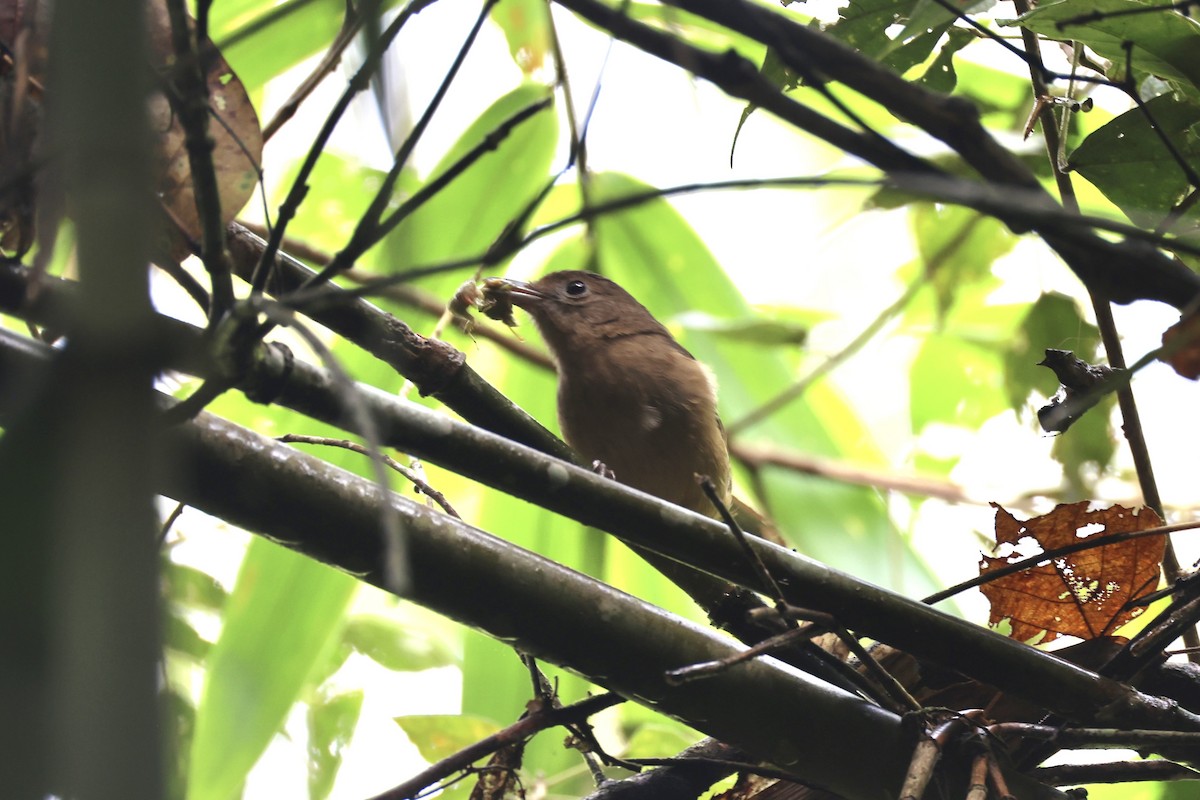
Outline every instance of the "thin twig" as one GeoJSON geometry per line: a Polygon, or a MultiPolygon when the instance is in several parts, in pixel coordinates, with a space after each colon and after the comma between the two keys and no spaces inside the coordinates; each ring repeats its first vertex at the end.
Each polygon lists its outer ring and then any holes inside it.
{"type": "Polygon", "coordinates": [[[826,359],[797,382],[726,427],[731,439],[748,428],[760,422],[800,397],[814,384],[863,348],[893,319],[899,314],[926,285],[924,281],[913,281],[897,300],[887,307],[849,343],[826,359]]]}
{"type": "Polygon", "coordinates": [[[347,2],[347,12],[340,31],[320,62],[280,107],[272,118],[263,128],[263,138],[266,142],[293,117],[302,104],[329,74],[331,74],[340,62],[346,48],[354,41],[367,19],[379,12],[383,0],[366,0],[356,9],[347,2]]]}
{"type": "Polygon", "coordinates": [[[611,692],[587,698],[577,703],[555,709],[543,704],[526,717],[434,764],[413,777],[387,791],[375,796],[372,800],[409,800],[419,795],[423,790],[455,773],[466,769],[475,762],[513,743],[523,741],[538,732],[555,726],[583,720],[600,711],[623,702],[624,698],[611,692]]]}
{"type": "MultiPolygon", "coordinates": [[[[462,518],[441,492],[435,489],[415,473],[386,454],[380,452],[379,456],[383,463],[404,477],[422,494],[427,496],[448,514],[457,518],[462,518]]],[[[370,457],[371,453],[367,448],[359,444],[345,439],[297,434],[286,434],[276,439],[284,443],[299,443],[337,447],[370,457]]]]}
{"type": "Polygon", "coordinates": [[[436,194],[448,186],[484,155],[496,149],[502,141],[524,122],[553,105],[553,98],[546,98],[521,109],[503,121],[477,145],[465,153],[445,170],[403,202],[389,215],[376,225],[362,228],[362,233],[355,233],[350,241],[326,266],[321,269],[305,289],[318,286],[353,265],[360,256],[394,230],[397,226],[436,194]]]}
{"type": "Polygon", "coordinates": [[[848,484],[869,487],[889,492],[899,492],[920,497],[934,498],[948,502],[987,505],[986,501],[970,497],[961,486],[949,481],[917,475],[904,474],[847,463],[803,453],[786,451],[767,445],[730,442],[730,453],[735,459],[753,468],[773,466],[848,484]]]}
{"type": "MultiPolygon", "coordinates": [[[[385,219],[384,215],[393,197],[395,186],[414,149],[437,111],[459,72],[493,6],[499,0],[485,0],[475,22],[461,45],[455,58],[422,115],[395,154],[392,164],[370,204],[357,223],[348,243],[319,272],[311,283],[318,285],[353,265],[358,258],[382,238],[405,216],[401,211],[411,212],[443,187],[444,183],[415,202],[416,195],[385,219]]],[[[427,190],[438,182],[434,180],[422,188],[427,190]]]]}
{"type": "Polygon", "coordinates": [[[734,518],[727,505],[721,497],[710,477],[706,475],[697,475],[696,479],[704,493],[717,511],[721,519],[736,540],[747,562],[760,581],[760,585],[769,588],[771,597],[777,611],[787,627],[794,630],[797,626],[795,621],[786,614],[787,602],[780,587],[768,570],[756,550],[751,547],[745,533],[734,518]]]}
{"type": "Polygon", "coordinates": [[[232,307],[234,300],[231,268],[226,250],[217,179],[212,157],[213,141],[208,131],[209,111],[209,94],[204,65],[188,19],[184,0],[167,0],[172,42],[176,58],[173,81],[178,93],[172,93],[173,105],[184,130],[191,179],[202,236],[202,260],[212,283],[212,304],[209,310],[209,325],[211,330],[232,307]]]}
{"type": "Polygon", "coordinates": [[[280,206],[276,222],[251,279],[252,289],[257,294],[263,291],[270,273],[270,266],[288,225],[308,192],[308,181],[335,128],[349,107],[352,100],[369,86],[370,77],[380,66],[384,52],[410,18],[432,4],[436,0],[412,0],[389,25],[382,34],[378,46],[370,52],[363,64],[349,82],[315,137],[284,202],[280,206]]]}
{"type": "Polygon", "coordinates": [[[179,502],[175,507],[162,524],[159,537],[159,545],[163,544],[173,526],[182,514],[186,507],[186,504],[179,502]]]}
{"type": "MultiPolygon", "coordinates": [[[[886,178],[820,177],[793,177],[762,179],[746,179],[688,184],[636,193],[599,204],[534,229],[519,240],[505,239],[494,244],[486,251],[475,255],[415,266],[395,275],[377,279],[347,291],[355,297],[373,296],[390,287],[426,276],[462,270],[500,261],[538,240],[569,226],[666,197],[702,191],[756,188],[815,188],[831,186],[890,187],[919,194],[932,200],[966,206],[994,216],[1023,219],[1030,223],[1036,218],[1044,228],[1068,236],[1091,229],[1117,233],[1128,239],[1145,242],[1182,253],[1200,255],[1200,248],[1177,238],[1165,238],[1126,223],[1104,218],[1073,213],[1055,205],[1034,205],[1042,195],[1004,186],[1003,197],[997,187],[949,177],[892,174],[886,178]]],[[[1129,299],[1155,299],[1179,305],[1182,293],[1172,288],[1164,295],[1156,286],[1152,292],[1144,281],[1121,287],[1129,293],[1129,299]]],[[[296,305],[314,302],[313,291],[288,298],[296,305]]]]}

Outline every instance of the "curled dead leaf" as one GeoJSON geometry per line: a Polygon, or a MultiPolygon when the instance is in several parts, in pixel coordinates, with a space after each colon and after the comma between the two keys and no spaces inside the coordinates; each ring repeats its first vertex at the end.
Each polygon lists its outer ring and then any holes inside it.
{"type": "Polygon", "coordinates": [[[1200,316],[1193,314],[1182,319],[1162,333],[1162,342],[1167,351],[1161,359],[1170,365],[1183,377],[1195,380],[1200,376],[1200,316]]]}
{"type": "MultiPolygon", "coordinates": [[[[209,134],[213,144],[211,156],[217,177],[222,223],[230,222],[250,198],[257,184],[263,145],[263,138],[257,114],[243,85],[212,42],[208,39],[199,43],[209,97],[210,120],[209,134]]],[[[185,133],[167,98],[161,93],[151,100],[152,128],[159,133],[159,196],[170,217],[193,239],[201,237],[201,227],[196,205],[185,133]]],[[[169,18],[163,0],[158,0],[151,5],[150,48],[154,63],[166,69],[175,63],[169,18]]]]}
{"type": "Polygon", "coordinates": [[[4,45],[0,57],[0,249],[20,257],[31,247],[34,237],[34,212],[36,203],[34,166],[37,162],[37,134],[40,127],[49,18],[48,3],[19,0],[1,0],[0,5],[0,44],[4,45]]]}
{"type": "MultiPolygon", "coordinates": [[[[990,624],[1011,620],[1011,637],[1026,642],[1044,633],[1043,643],[1063,634],[1088,639],[1108,635],[1141,613],[1142,609],[1125,609],[1127,602],[1157,587],[1166,540],[1165,534],[1117,542],[1055,558],[1048,563],[985,583],[980,588],[991,604],[990,624]]],[[[1087,540],[1098,541],[1123,533],[1161,527],[1161,519],[1149,508],[1134,510],[1117,505],[1104,509],[1088,510],[1088,501],[1060,505],[1048,514],[1020,522],[995,502],[997,547],[1010,546],[1009,550],[1026,541],[1046,552],[1087,540]]],[[[998,557],[984,556],[979,567],[982,576],[1036,552],[1014,553],[998,557]]]]}
{"type": "MultiPolygon", "coordinates": [[[[0,42],[8,53],[0,59],[0,188],[0,248],[22,255],[32,244],[37,184],[32,164],[36,165],[51,5],[47,0],[0,0],[0,42]]],[[[258,180],[263,138],[255,110],[243,86],[211,41],[201,42],[209,100],[213,163],[217,176],[222,223],[232,220],[252,195],[258,180]]],[[[157,136],[158,194],[172,224],[193,240],[201,235],[184,132],[163,90],[152,95],[148,108],[152,129],[157,136]]],[[[167,73],[175,60],[165,0],[152,0],[147,9],[152,63],[167,73]]],[[[168,231],[169,238],[178,239],[176,231],[168,231]]]]}

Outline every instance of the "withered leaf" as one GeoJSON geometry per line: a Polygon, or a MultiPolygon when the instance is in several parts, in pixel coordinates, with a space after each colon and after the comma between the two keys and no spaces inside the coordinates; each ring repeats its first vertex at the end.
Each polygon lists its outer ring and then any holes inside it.
{"type": "Polygon", "coordinates": [[[1162,333],[1162,344],[1172,350],[1161,359],[1173,367],[1179,375],[1194,380],[1200,377],[1200,316],[1193,314],[1182,319],[1162,333]]]}
{"type": "MultiPolygon", "coordinates": [[[[990,624],[1011,620],[1012,638],[1026,642],[1044,631],[1043,643],[1065,634],[1088,640],[1107,635],[1139,614],[1142,609],[1122,610],[1127,601],[1154,589],[1158,582],[1166,538],[1159,535],[1110,544],[1059,557],[1048,563],[991,581],[980,588],[991,603],[990,624]]],[[[1146,507],[1137,511],[1117,505],[1106,509],[1088,510],[1088,501],[1060,505],[1048,514],[1021,522],[996,503],[996,545],[1015,545],[1023,539],[1034,539],[1043,552],[1075,544],[1082,540],[1153,528],[1163,524],[1156,514],[1146,507]]],[[[983,576],[1025,556],[1015,553],[1011,556],[993,557],[984,555],[979,568],[983,576]]]]}
{"type": "MultiPolygon", "coordinates": [[[[34,240],[37,183],[31,165],[38,164],[37,151],[41,125],[51,3],[47,0],[0,0],[0,157],[0,249],[23,254],[34,240]]],[[[257,183],[263,140],[257,116],[246,90],[211,42],[202,43],[210,112],[211,155],[217,178],[222,222],[231,221],[253,193],[257,183]]],[[[149,104],[152,129],[157,136],[155,153],[159,196],[168,216],[193,240],[201,236],[184,133],[163,91],[153,95],[149,104]]],[[[146,5],[151,55],[154,65],[165,70],[175,61],[165,0],[152,0],[146,5]]],[[[171,229],[166,234],[180,258],[188,251],[171,229]]]]}
{"type": "MultiPolygon", "coordinates": [[[[211,156],[216,175],[223,224],[231,221],[253,194],[258,178],[257,166],[261,163],[263,139],[257,114],[243,85],[210,40],[201,44],[210,111],[209,134],[213,142],[211,156]]],[[[152,124],[158,136],[159,181],[158,189],[161,200],[172,218],[194,239],[199,239],[201,231],[183,128],[164,96],[158,95],[151,103],[152,124]]],[[[169,21],[164,3],[157,0],[150,7],[150,47],[156,64],[170,66],[175,60],[169,21]]]]}

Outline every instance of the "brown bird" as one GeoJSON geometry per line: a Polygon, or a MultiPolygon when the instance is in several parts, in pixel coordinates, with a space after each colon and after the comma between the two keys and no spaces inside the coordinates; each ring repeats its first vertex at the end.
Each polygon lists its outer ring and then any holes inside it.
{"type": "MultiPolygon", "coordinates": [[[[720,497],[742,525],[781,544],[782,540],[769,522],[732,496],[730,466],[725,433],[717,413],[716,383],[710,369],[698,362],[640,302],[612,280],[591,272],[571,270],[551,273],[532,283],[506,279],[488,279],[484,294],[501,292],[491,300],[507,300],[531,314],[558,367],[558,416],[564,439],[583,457],[604,464],[620,482],[711,517],[717,512],[695,479],[697,474],[710,477],[720,497]]],[[[724,601],[729,587],[721,581],[639,548],[634,548],[710,610],[724,601]]],[[[810,791],[795,784],[781,783],[765,791],[783,790],[776,798],[825,798],[833,795],[788,794],[789,790],[810,791]]],[[[497,318],[505,318],[509,308],[501,306],[497,318]]]]}
{"type": "Polygon", "coordinates": [[[501,281],[513,304],[530,313],[558,366],[558,416],[564,439],[585,458],[604,464],[620,482],[706,515],[715,516],[715,510],[696,481],[696,475],[709,476],[727,505],[731,499],[731,478],[725,434],[717,413],[715,380],[710,370],[695,359],[645,307],[612,280],[590,272],[570,270],[551,273],[533,283],[510,280],[501,281]]]}

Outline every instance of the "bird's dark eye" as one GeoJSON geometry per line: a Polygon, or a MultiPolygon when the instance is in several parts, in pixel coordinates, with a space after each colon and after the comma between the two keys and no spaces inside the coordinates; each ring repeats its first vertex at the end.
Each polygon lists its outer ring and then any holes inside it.
{"type": "Polygon", "coordinates": [[[568,296],[575,297],[580,297],[586,294],[588,290],[587,284],[580,280],[573,280],[566,284],[565,290],[568,296]]]}

